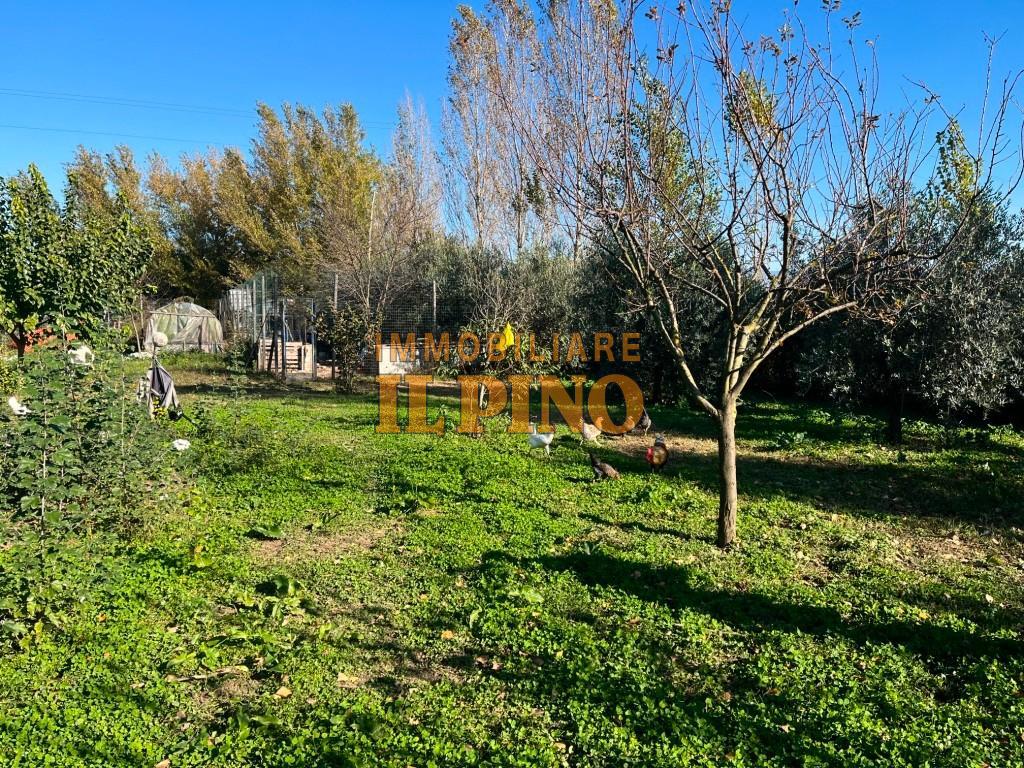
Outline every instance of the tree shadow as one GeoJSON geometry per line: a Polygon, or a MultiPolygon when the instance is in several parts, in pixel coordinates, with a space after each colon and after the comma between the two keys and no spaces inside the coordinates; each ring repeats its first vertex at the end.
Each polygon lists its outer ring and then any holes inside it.
{"type": "Polygon", "coordinates": [[[670,536],[682,541],[707,543],[705,544],[713,544],[715,540],[713,536],[697,536],[677,529],[650,525],[639,522],[616,522],[591,513],[580,513],[580,517],[599,525],[613,527],[623,531],[632,533],[639,532],[652,535],[661,535],[670,536]]]}
{"type": "MultiPolygon", "coordinates": [[[[565,554],[524,559],[512,557],[501,551],[491,551],[484,556],[482,568],[487,569],[490,563],[503,562],[521,567],[538,566],[550,572],[569,573],[585,585],[620,590],[647,602],[660,604],[675,610],[689,609],[723,622],[734,628],[755,633],[782,631],[825,638],[842,637],[860,645],[884,643],[899,646],[923,658],[949,661],[986,656],[1013,657],[1024,656],[1024,645],[1020,640],[925,623],[904,621],[849,620],[832,606],[788,603],[758,593],[708,589],[694,585],[687,569],[681,566],[656,566],[615,556],[598,548],[588,552],[576,551],[565,554]]],[[[988,628],[1024,630],[1024,616],[1019,610],[997,609],[976,601],[969,605],[961,601],[975,616],[986,616],[988,628]]]]}
{"type": "MultiPolygon", "coordinates": [[[[559,715],[580,756],[594,753],[614,764],[619,756],[604,751],[597,722],[645,736],[653,744],[686,743],[679,734],[700,734],[701,751],[713,764],[725,764],[737,747],[771,764],[836,764],[839,754],[883,755],[897,744],[876,733],[836,731],[844,710],[809,706],[806,691],[784,684],[772,688],[756,663],[759,648],[789,648],[789,639],[812,638],[818,647],[835,646],[841,639],[853,644],[866,656],[874,657],[881,645],[914,655],[946,681],[935,696],[946,702],[977,696],[969,690],[974,670],[985,666],[985,657],[1020,658],[1024,650],[1019,640],[997,636],[998,631],[1022,629],[1020,612],[997,613],[994,607],[978,603],[971,609],[988,618],[978,632],[913,622],[847,618],[831,606],[785,602],[762,594],[704,588],[682,567],[652,565],[601,549],[519,559],[499,550],[487,553],[478,569],[483,580],[500,590],[502,581],[518,583],[525,569],[570,575],[591,590],[616,590],[650,604],[670,609],[681,623],[714,627],[721,621],[726,637],[738,637],[751,656],[728,662],[730,651],[723,647],[716,659],[702,660],[701,653],[688,654],[686,641],[649,628],[629,641],[629,665],[624,668],[604,657],[630,627],[619,622],[591,624],[591,630],[604,634],[601,644],[577,646],[563,617],[545,626],[544,645],[559,650],[518,661],[515,645],[503,651],[499,640],[497,654],[510,663],[492,674],[511,687],[525,686],[537,698],[537,705],[559,715]],[[699,613],[713,622],[692,618],[699,613]],[[577,725],[577,712],[585,719],[577,725]]],[[[865,687],[849,706],[874,708],[877,717],[898,722],[901,712],[865,687]]],[[[911,762],[925,762],[932,747],[921,742],[911,762]]],[[[606,604],[609,595],[593,594],[595,604],[606,604]]]]}
{"type": "MultiPolygon", "coordinates": [[[[737,459],[737,474],[741,496],[756,502],[781,496],[828,510],[851,511],[864,516],[877,518],[898,515],[922,518],[944,518],[1018,526],[1024,517],[1024,479],[1009,470],[1000,476],[983,469],[964,467],[954,473],[945,467],[933,468],[899,464],[852,464],[835,461],[742,454],[737,459]]],[[[712,495],[718,491],[717,456],[675,451],[662,476],[694,484],[712,495]]],[[[628,468],[641,471],[647,468],[634,458],[628,468]]]]}

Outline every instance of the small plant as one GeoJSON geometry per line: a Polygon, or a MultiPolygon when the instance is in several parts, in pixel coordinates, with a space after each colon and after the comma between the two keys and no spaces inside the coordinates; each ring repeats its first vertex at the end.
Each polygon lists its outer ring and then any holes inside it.
{"type": "Polygon", "coordinates": [[[20,387],[22,380],[21,374],[16,362],[0,357],[0,395],[6,397],[16,392],[20,387]]]}
{"type": "Polygon", "coordinates": [[[801,446],[807,442],[807,436],[806,432],[800,431],[785,431],[778,434],[773,442],[768,446],[773,450],[781,451],[788,450],[792,450],[801,446]]]}
{"type": "Polygon", "coordinates": [[[347,306],[338,308],[331,308],[320,314],[315,321],[317,336],[331,346],[333,353],[336,387],[343,392],[350,392],[360,361],[360,355],[365,346],[374,335],[374,329],[368,327],[363,317],[352,308],[347,306]]]}

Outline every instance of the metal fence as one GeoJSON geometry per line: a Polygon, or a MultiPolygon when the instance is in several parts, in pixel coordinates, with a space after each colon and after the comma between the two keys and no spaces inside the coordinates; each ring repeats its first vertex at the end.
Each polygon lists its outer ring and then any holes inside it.
{"type": "Polygon", "coordinates": [[[280,276],[272,272],[262,272],[228,290],[219,301],[218,314],[228,343],[248,343],[254,368],[282,374],[305,374],[317,377],[317,347],[313,320],[318,310],[314,298],[292,295],[285,290],[280,276]]]}
{"type": "MultiPolygon", "coordinates": [[[[302,374],[312,377],[327,376],[332,373],[330,346],[316,339],[315,318],[339,304],[344,307],[346,292],[334,273],[325,273],[319,290],[297,293],[290,291],[280,275],[267,270],[227,290],[219,301],[217,313],[222,325],[226,342],[249,344],[250,359],[256,369],[284,375],[302,374]]],[[[386,341],[393,332],[404,336],[412,332],[418,339],[440,327],[458,329],[460,320],[450,303],[443,302],[435,282],[425,279],[405,287],[384,306],[375,309],[382,336],[386,341]]],[[[361,357],[360,372],[377,373],[375,360],[370,348],[361,357]]]]}

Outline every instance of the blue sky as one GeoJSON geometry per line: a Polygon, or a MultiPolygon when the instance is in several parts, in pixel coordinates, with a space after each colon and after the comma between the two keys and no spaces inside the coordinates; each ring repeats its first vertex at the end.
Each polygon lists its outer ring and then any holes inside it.
{"type": "MultiPolygon", "coordinates": [[[[372,2],[195,2],[151,3],[0,0],[4,46],[0,46],[0,175],[11,175],[34,161],[59,188],[63,167],[79,143],[105,152],[121,142],[130,145],[141,158],[155,150],[171,158],[211,146],[246,146],[254,133],[254,103],[300,102],[320,107],[328,103],[353,102],[364,121],[371,143],[386,150],[396,104],[408,92],[425,103],[436,121],[444,97],[447,35],[457,3],[437,0],[372,2]]],[[[865,0],[859,3],[844,1],[843,14],[862,10],[861,36],[875,38],[886,89],[897,94],[908,77],[925,80],[955,107],[975,101],[983,79],[985,49],[982,33],[1004,34],[995,71],[1024,66],[1024,0],[984,0],[970,5],[959,0],[865,0]]],[[[734,8],[755,30],[774,31],[788,3],[781,0],[734,0],[734,8]]],[[[818,0],[803,0],[801,12],[817,10],[818,0]]]]}

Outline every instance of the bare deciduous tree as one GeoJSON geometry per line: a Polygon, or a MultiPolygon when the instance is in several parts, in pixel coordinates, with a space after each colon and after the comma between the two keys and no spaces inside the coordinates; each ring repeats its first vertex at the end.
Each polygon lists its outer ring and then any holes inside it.
{"type": "MultiPolygon", "coordinates": [[[[748,37],[726,1],[668,8],[636,1],[574,0],[542,6],[515,0],[496,0],[482,18],[465,9],[452,41],[453,49],[472,44],[487,58],[483,66],[492,98],[501,104],[515,144],[566,216],[580,222],[592,244],[615,254],[616,275],[654,319],[671,350],[693,400],[718,426],[720,483],[718,544],[728,547],[737,536],[736,423],[739,396],[761,364],[791,338],[823,318],[849,310],[879,314],[940,261],[958,229],[923,237],[910,226],[918,191],[933,176],[939,147],[931,120],[949,121],[936,97],[930,93],[894,112],[880,107],[879,77],[871,46],[856,43],[857,14],[842,20],[846,43],[832,44],[838,2],[825,4],[820,38],[793,15],[774,34],[748,37]],[[679,307],[693,295],[705,296],[717,310],[722,352],[709,370],[694,370],[679,307]],[[459,36],[459,29],[477,30],[471,41],[459,36]]],[[[976,145],[960,147],[968,161],[960,176],[958,193],[967,204],[995,184],[995,170],[1008,153],[1009,107],[1017,77],[1010,77],[997,94],[985,94],[976,145]]]]}
{"type": "Polygon", "coordinates": [[[439,164],[425,110],[407,98],[399,108],[390,162],[382,166],[369,191],[368,208],[359,215],[353,215],[352,207],[344,197],[327,211],[322,230],[327,256],[326,268],[337,273],[340,297],[358,306],[368,333],[376,327],[382,312],[404,288],[421,277],[414,255],[415,249],[436,233],[440,214],[441,191],[439,164]]]}

